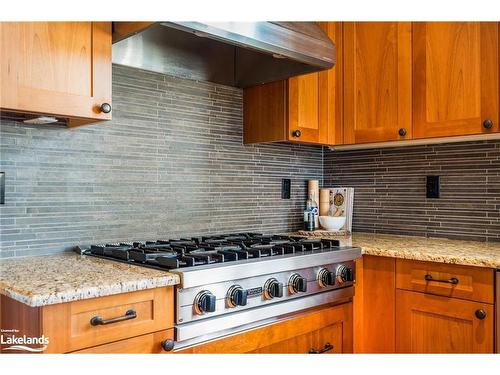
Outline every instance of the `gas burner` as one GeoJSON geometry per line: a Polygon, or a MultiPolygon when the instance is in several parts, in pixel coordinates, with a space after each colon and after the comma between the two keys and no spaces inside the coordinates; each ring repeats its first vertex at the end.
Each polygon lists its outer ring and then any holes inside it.
{"type": "Polygon", "coordinates": [[[114,243],[92,246],[84,252],[87,254],[165,269],[173,269],[239,261],[247,259],[268,259],[285,255],[296,254],[295,255],[338,250],[339,242],[335,240],[313,239],[306,239],[298,237],[279,235],[265,235],[257,233],[237,233],[230,234],[163,240],[114,243]]]}

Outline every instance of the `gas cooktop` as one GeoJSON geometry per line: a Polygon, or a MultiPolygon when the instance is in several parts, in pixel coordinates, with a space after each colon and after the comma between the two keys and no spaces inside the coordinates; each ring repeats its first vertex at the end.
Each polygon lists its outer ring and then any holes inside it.
{"type": "Polygon", "coordinates": [[[267,235],[256,233],[227,234],[164,240],[128,242],[94,245],[78,250],[81,254],[174,272],[180,276],[180,284],[175,287],[175,338],[177,347],[182,347],[272,322],[303,310],[325,304],[342,303],[351,300],[354,293],[355,259],[361,256],[361,250],[355,247],[341,246],[337,240],[325,239],[309,239],[297,236],[267,235]]]}
{"type": "Polygon", "coordinates": [[[340,250],[339,241],[326,239],[306,239],[302,237],[278,235],[265,235],[257,233],[235,233],[237,234],[216,235],[164,240],[129,242],[93,245],[85,249],[79,249],[82,254],[91,255],[140,265],[169,270],[182,268],[193,267],[253,259],[263,260],[293,254],[300,255],[340,250]]]}

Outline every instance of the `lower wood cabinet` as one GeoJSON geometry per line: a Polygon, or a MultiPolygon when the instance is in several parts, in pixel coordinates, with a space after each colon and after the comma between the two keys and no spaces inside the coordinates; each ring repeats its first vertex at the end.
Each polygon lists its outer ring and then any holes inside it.
{"type": "Polygon", "coordinates": [[[489,268],[400,259],[366,255],[356,262],[357,271],[356,292],[354,299],[354,353],[494,353],[494,270],[489,268]]]}
{"type": "Polygon", "coordinates": [[[317,310],[277,323],[254,329],[243,333],[237,334],[194,346],[177,352],[178,353],[254,353],[263,354],[274,353],[291,354],[352,353],[353,342],[352,337],[352,302],[340,305],[328,307],[317,310]]]}
{"type": "Polygon", "coordinates": [[[494,337],[494,316],[493,305],[408,291],[397,290],[396,295],[396,353],[493,353],[494,337]]]}
{"type": "Polygon", "coordinates": [[[364,255],[356,260],[356,280],[354,302],[354,353],[395,353],[395,347],[395,262],[395,258],[368,255],[364,255]]]}
{"type": "Polygon", "coordinates": [[[173,287],[162,287],[64,303],[55,304],[38,307],[31,307],[5,296],[1,296],[1,329],[17,330],[16,336],[47,337],[49,342],[43,353],[65,353],[83,350],[99,352],[147,352],[157,352],[161,350],[161,341],[173,337],[174,309],[173,287]]]}

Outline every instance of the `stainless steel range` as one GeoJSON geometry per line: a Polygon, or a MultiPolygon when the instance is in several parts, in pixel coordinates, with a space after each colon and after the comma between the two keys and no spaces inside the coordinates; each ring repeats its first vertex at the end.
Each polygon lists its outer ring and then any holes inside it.
{"type": "Polygon", "coordinates": [[[175,347],[180,348],[291,317],[303,310],[326,304],[341,303],[351,300],[354,294],[355,265],[354,260],[361,255],[361,249],[352,247],[340,247],[338,241],[321,239],[310,240],[299,237],[250,233],[198,237],[176,240],[95,245],[80,251],[84,254],[112,259],[144,266],[163,269],[180,274],[181,284],[176,288],[175,347]]]}

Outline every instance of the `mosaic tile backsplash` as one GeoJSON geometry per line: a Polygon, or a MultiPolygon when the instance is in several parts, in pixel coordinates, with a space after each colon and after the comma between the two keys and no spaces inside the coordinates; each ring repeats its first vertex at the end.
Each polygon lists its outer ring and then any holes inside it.
{"type": "Polygon", "coordinates": [[[353,230],[367,232],[417,235],[486,241],[500,241],[500,140],[392,148],[338,152],[325,150],[324,167],[325,186],[351,186],[355,188],[353,223],[353,230]],[[426,175],[440,175],[440,199],[426,198],[426,175]]]}
{"type": "Polygon", "coordinates": [[[38,126],[2,122],[0,129],[1,147],[0,170],[6,173],[6,204],[0,207],[1,222],[0,257],[42,254],[66,250],[81,244],[179,237],[185,235],[246,231],[275,232],[292,231],[301,227],[303,206],[306,198],[306,180],[322,178],[322,147],[282,144],[242,146],[242,93],[240,89],[203,82],[192,81],[120,66],[113,66],[113,121],[74,129],[38,126]],[[281,200],[281,178],[290,178],[292,182],[291,200],[281,200]]]}
{"type": "Polygon", "coordinates": [[[444,237],[485,241],[500,241],[500,141],[491,141],[338,152],[315,146],[291,144],[242,145],[242,93],[240,89],[204,82],[182,79],[120,66],[113,66],[113,121],[74,129],[49,126],[31,126],[3,121],[0,127],[0,169],[6,176],[6,204],[0,207],[0,257],[9,257],[53,253],[92,243],[156,239],[239,231],[282,232],[301,229],[307,178],[324,180],[324,186],[351,186],[355,188],[353,230],[358,231],[444,237]],[[439,175],[441,179],[441,199],[426,199],[425,192],[425,175],[439,175]],[[292,179],[292,195],[290,200],[281,200],[281,178],[292,179]]]}

